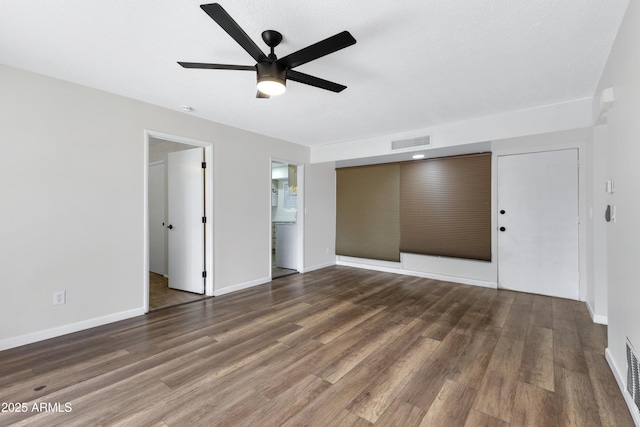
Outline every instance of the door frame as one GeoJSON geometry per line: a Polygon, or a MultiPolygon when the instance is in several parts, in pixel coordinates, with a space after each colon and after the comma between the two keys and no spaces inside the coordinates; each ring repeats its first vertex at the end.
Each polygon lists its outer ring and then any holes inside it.
{"type": "Polygon", "coordinates": [[[143,277],[143,308],[145,313],[149,312],[149,232],[148,209],[148,185],[149,141],[150,137],[183,144],[204,148],[207,165],[205,176],[205,205],[207,220],[205,236],[206,240],[205,247],[205,260],[207,268],[207,276],[205,280],[205,296],[213,296],[215,283],[214,278],[215,274],[214,253],[214,226],[215,222],[214,213],[214,154],[213,143],[194,139],[182,136],[173,135],[151,130],[145,129],[144,136],[143,194],[143,263],[142,269],[143,277]]]}
{"type": "Polygon", "coordinates": [[[273,260],[272,247],[272,211],[271,198],[272,166],[273,162],[285,163],[296,166],[297,170],[297,204],[296,227],[296,241],[297,245],[296,252],[296,257],[297,271],[304,274],[304,219],[305,215],[304,192],[304,169],[304,163],[289,160],[281,158],[269,157],[269,172],[268,187],[269,191],[264,193],[269,195],[268,202],[269,210],[268,237],[268,251],[269,255],[268,260],[269,281],[272,281],[272,264],[273,260]]]}

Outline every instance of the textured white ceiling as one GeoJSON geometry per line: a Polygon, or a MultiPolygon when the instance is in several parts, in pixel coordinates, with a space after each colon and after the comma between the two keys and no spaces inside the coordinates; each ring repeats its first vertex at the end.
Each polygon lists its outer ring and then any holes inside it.
{"type": "Polygon", "coordinates": [[[296,70],[349,86],[339,94],[288,81],[286,94],[268,99],[255,99],[255,73],[244,71],[182,69],[175,61],[205,62],[253,65],[255,61],[198,7],[203,1],[137,0],[63,0],[0,0],[0,63],[32,71],[174,109],[186,104],[194,108],[192,115],[293,142],[313,146],[429,127],[447,122],[568,101],[592,96],[629,0],[532,0],[407,0],[401,1],[219,0],[222,6],[263,50],[269,52],[259,36],[264,29],[277,29],[285,37],[275,53],[280,57],[347,29],[356,38],[357,44],[302,66],[296,70]]]}

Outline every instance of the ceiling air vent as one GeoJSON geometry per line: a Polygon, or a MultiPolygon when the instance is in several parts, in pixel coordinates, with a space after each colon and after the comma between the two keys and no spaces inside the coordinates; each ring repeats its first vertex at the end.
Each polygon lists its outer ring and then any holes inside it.
{"type": "Polygon", "coordinates": [[[391,142],[391,150],[401,150],[431,147],[431,135],[427,135],[418,137],[400,140],[396,140],[391,142]]]}

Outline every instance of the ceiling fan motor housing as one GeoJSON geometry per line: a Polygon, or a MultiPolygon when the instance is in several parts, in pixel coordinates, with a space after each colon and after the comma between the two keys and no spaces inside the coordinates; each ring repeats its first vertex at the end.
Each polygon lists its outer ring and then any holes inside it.
{"type": "Polygon", "coordinates": [[[272,81],[280,83],[286,86],[286,74],[287,70],[285,66],[277,62],[266,61],[264,62],[260,62],[256,64],[257,74],[257,79],[258,83],[262,81],[272,81]]]}

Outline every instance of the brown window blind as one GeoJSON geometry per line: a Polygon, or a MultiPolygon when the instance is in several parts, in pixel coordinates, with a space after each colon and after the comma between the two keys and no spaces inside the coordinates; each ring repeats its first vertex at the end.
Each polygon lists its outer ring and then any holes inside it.
{"type": "Polygon", "coordinates": [[[400,194],[401,252],[491,261],[491,153],[482,154],[430,159],[422,161],[402,163],[400,169],[400,194]]]}
{"type": "Polygon", "coordinates": [[[372,259],[392,261],[400,261],[399,189],[400,177],[400,164],[386,164],[337,169],[336,232],[336,254],[341,255],[372,259]]]}

